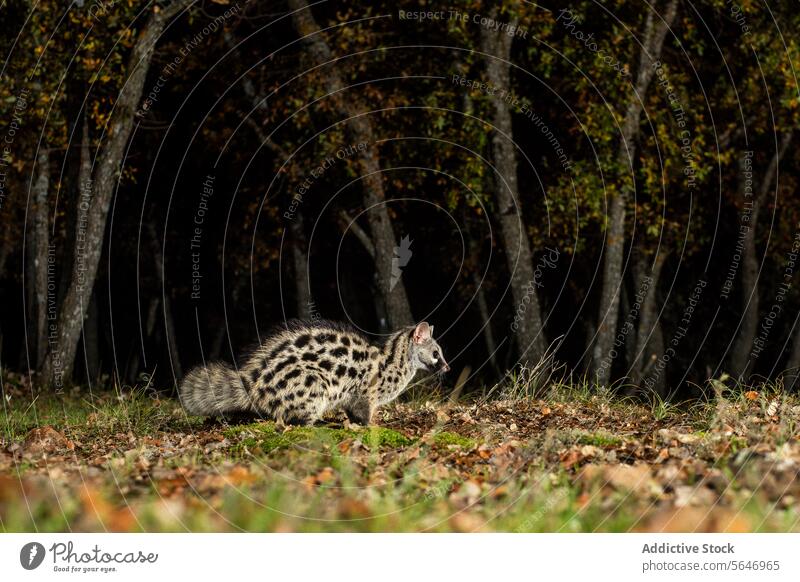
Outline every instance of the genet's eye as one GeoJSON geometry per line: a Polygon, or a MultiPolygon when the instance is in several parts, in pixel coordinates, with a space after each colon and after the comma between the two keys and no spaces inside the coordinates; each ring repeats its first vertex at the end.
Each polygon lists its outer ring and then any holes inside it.
{"type": "Polygon", "coordinates": [[[438,351],[435,351],[433,354],[433,356],[434,360],[438,360],[440,357],[440,355],[438,351]]]}

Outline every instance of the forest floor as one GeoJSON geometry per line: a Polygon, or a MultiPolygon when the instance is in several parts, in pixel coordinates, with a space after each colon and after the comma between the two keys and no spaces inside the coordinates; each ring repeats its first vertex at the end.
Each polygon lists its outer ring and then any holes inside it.
{"type": "Polygon", "coordinates": [[[720,382],[714,400],[672,406],[656,399],[649,404],[560,385],[543,397],[448,403],[420,401],[393,405],[381,411],[373,428],[353,427],[336,420],[321,426],[283,430],[270,421],[234,424],[186,416],[176,400],[148,396],[142,391],[88,395],[84,392],[32,399],[24,378],[6,378],[0,442],[0,530],[9,531],[523,531],[528,532],[669,531],[800,531],[800,400],[768,387],[724,392],[720,382]]]}

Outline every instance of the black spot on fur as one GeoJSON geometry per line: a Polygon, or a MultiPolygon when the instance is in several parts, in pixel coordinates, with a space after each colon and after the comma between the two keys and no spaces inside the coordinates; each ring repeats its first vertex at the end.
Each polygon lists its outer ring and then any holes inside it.
{"type": "Polygon", "coordinates": [[[300,336],[295,340],[294,345],[298,348],[302,348],[304,347],[310,342],[311,336],[310,334],[304,334],[300,336]]]}
{"type": "Polygon", "coordinates": [[[332,362],[328,360],[323,360],[318,363],[319,367],[327,371],[331,371],[333,366],[332,362]]]}
{"type": "Polygon", "coordinates": [[[359,361],[363,361],[367,359],[368,353],[365,351],[354,350],[352,354],[352,356],[353,360],[357,362],[359,361]]]}
{"type": "Polygon", "coordinates": [[[349,338],[346,336],[342,336],[340,339],[341,344],[344,346],[349,347],[351,342],[349,338]]]}
{"type": "Polygon", "coordinates": [[[356,368],[352,367],[351,366],[348,370],[348,375],[352,378],[356,378],[358,374],[356,368]]]}
{"type": "Polygon", "coordinates": [[[275,358],[289,346],[289,340],[285,340],[272,350],[269,355],[267,359],[271,360],[275,358]]]}
{"type": "Polygon", "coordinates": [[[345,375],[347,371],[347,367],[343,365],[339,365],[336,370],[336,376],[341,377],[345,375]]]}
{"type": "Polygon", "coordinates": [[[348,351],[345,347],[338,347],[330,351],[330,355],[334,357],[342,357],[346,355],[348,351]]]}
{"type": "Polygon", "coordinates": [[[319,359],[318,358],[317,354],[310,352],[306,352],[308,353],[303,354],[302,359],[304,361],[316,361],[319,359]]]}
{"type": "Polygon", "coordinates": [[[280,373],[283,369],[297,362],[297,357],[293,355],[286,359],[276,364],[275,368],[273,369],[273,373],[276,374],[280,373]]]}
{"type": "Polygon", "coordinates": [[[315,341],[320,344],[331,343],[336,339],[336,335],[332,333],[322,333],[315,336],[315,341]]]}
{"type": "Polygon", "coordinates": [[[309,387],[316,381],[316,377],[312,375],[305,377],[304,386],[309,387]]]}
{"type": "Polygon", "coordinates": [[[400,341],[401,335],[398,335],[393,338],[392,339],[390,345],[390,350],[389,350],[392,355],[392,359],[394,362],[399,341],[400,341]]]}
{"type": "Polygon", "coordinates": [[[288,381],[298,377],[302,373],[300,369],[294,369],[286,374],[284,377],[284,380],[288,381]]]}

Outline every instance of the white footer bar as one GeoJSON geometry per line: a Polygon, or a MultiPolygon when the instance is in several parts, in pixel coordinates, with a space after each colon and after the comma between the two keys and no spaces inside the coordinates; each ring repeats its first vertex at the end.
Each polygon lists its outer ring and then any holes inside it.
{"type": "Polygon", "coordinates": [[[5,580],[94,579],[140,582],[144,579],[167,580],[169,576],[191,576],[195,579],[237,582],[249,579],[336,582],[434,580],[480,581],[513,579],[524,580],[641,580],[645,579],[714,580],[800,580],[799,534],[328,534],[0,534],[0,570],[5,580]]]}

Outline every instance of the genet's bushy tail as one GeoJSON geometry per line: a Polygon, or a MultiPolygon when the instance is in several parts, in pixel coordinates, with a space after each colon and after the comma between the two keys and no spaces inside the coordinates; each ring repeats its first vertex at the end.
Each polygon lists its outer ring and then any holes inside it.
{"type": "Polygon", "coordinates": [[[214,362],[201,366],[195,367],[186,374],[179,388],[179,394],[182,405],[188,413],[196,415],[213,416],[228,413],[245,412],[251,409],[251,400],[239,374],[228,364],[221,362],[214,362]]]}

